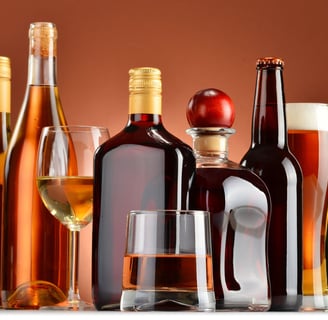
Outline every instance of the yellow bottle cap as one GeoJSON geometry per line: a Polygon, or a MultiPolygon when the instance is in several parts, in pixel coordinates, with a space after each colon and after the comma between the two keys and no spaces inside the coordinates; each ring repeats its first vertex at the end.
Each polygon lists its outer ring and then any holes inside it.
{"type": "Polygon", "coordinates": [[[130,75],[129,84],[129,91],[132,92],[138,92],[151,90],[158,91],[158,93],[161,93],[162,89],[161,75],[161,71],[160,70],[156,68],[146,67],[142,67],[140,68],[134,68],[129,70],[129,77],[130,75]]]}
{"type": "Polygon", "coordinates": [[[0,78],[6,78],[11,79],[11,69],[10,60],[9,58],[4,56],[0,56],[0,78]]]}

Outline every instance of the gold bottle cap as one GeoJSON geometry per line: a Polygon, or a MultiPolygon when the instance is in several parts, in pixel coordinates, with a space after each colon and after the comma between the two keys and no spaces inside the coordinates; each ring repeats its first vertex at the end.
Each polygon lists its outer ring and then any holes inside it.
{"type": "Polygon", "coordinates": [[[256,63],[257,67],[268,66],[274,67],[277,66],[283,67],[284,66],[284,62],[281,58],[275,57],[266,57],[262,58],[259,58],[256,63]]]}
{"type": "Polygon", "coordinates": [[[58,34],[57,33],[57,29],[55,24],[50,22],[35,22],[30,24],[29,35],[31,47],[31,52],[33,55],[46,57],[49,56],[56,56],[56,46],[58,34]]]}
{"type": "Polygon", "coordinates": [[[161,71],[156,68],[147,67],[138,68],[130,69],[129,72],[129,114],[161,114],[162,96],[161,97],[162,88],[161,75],[161,71]]]}
{"type": "Polygon", "coordinates": [[[155,91],[159,93],[162,91],[161,72],[158,68],[145,67],[135,68],[129,70],[129,91],[132,92],[155,91]]]}
{"type": "Polygon", "coordinates": [[[0,56],[0,78],[6,78],[11,79],[11,69],[10,60],[9,58],[4,56],[0,56]]]}

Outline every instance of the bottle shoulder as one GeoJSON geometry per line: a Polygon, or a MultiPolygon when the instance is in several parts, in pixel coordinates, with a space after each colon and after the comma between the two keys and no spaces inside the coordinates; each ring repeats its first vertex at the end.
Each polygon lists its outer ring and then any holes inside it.
{"type": "Polygon", "coordinates": [[[235,166],[227,167],[218,167],[196,168],[196,174],[199,178],[208,180],[213,182],[213,184],[219,184],[223,182],[228,178],[237,180],[241,180],[248,181],[253,184],[260,189],[267,192],[267,188],[265,184],[261,178],[251,170],[249,168],[241,166],[237,164],[235,166]]]}
{"type": "Polygon", "coordinates": [[[295,157],[288,149],[270,148],[263,148],[259,147],[252,149],[248,150],[242,158],[240,162],[241,166],[249,169],[256,173],[259,177],[260,176],[267,184],[268,180],[276,181],[280,179],[287,180],[293,180],[302,181],[302,171],[300,165],[295,157]]]}
{"type": "Polygon", "coordinates": [[[107,154],[107,153],[124,145],[127,149],[129,146],[133,148],[137,146],[144,146],[168,150],[173,150],[176,152],[180,151],[182,153],[194,157],[193,154],[192,148],[184,142],[166,130],[163,126],[159,125],[144,127],[128,126],[123,129],[119,132],[107,140],[98,150],[97,155],[101,156],[107,154]]]}

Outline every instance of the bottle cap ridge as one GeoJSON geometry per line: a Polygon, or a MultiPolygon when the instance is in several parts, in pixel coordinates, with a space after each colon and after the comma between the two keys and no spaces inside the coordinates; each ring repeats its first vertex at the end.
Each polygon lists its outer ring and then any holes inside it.
{"type": "Polygon", "coordinates": [[[129,91],[135,91],[133,92],[148,90],[148,89],[153,90],[160,92],[161,92],[162,88],[161,76],[161,72],[159,69],[150,67],[143,67],[139,68],[134,68],[129,70],[129,91]]]}
{"type": "Polygon", "coordinates": [[[275,57],[265,57],[263,58],[259,58],[256,63],[257,67],[266,66],[273,66],[271,67],[278,66],[282,67],[284,66],[284,62],[281,58],[275,57]]]}
{"type": "Polygon", "coordinates": [[[11,71],[10,60],[9,58],[4,56],[0,56],[0,78],[6,78],[11,79],[11,71]]]}

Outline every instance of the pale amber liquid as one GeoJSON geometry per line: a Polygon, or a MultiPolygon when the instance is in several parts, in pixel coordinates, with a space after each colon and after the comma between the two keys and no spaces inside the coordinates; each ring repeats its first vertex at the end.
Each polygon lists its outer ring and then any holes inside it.
{"type": "Polygon", "coordinates": [[[327,218],[327,194],[328,172],[328,131],[306,130],[288,130],[288,140],[291,151],[295,155],[301,166],[303,173],[303,295],[315,295],[328,294],[327,281],[326,256],[327,218]]]}
{"type": "Polygon", "coordinates": [[[21,112],[12,135],[8,149],[5,167],[3,227],[2,241],[1,274],[1,285],[2,303],[5,308],[38,308],[44,305],[49,305],[63,301],[68,290],[69,230],[57,220],[53,218],[41,200],[36,183],[36,166],[37,150],[41,131],[44,126],[64,124],[66,123],[59,99],[57,87],[46,86],[29,86],[21,112]]]}
{"type": "Polygon", "coordinates": [[[194,290],[213,291],[212,257],[209,255],[183,254],[162,254],[152,255],[128,254],[124,256],[123,271],[123,290],[151,290],[192,291],[194,290]],[[203,279],[200,275],[206,274],[206,278],[203,279]],[[200,269],[202,265],[203,270],[200,269]]]}
{"type": "Polygon", "coordinates": [[[69,229],[72,231],[79,231],[91,222],[92,218],[93,182],[93,177],[87,177],[69,176],[65,177],[46,177],[37,177],[37,183],[40,194],[43,201],[50,212],[56,218],[69,229]]]}

